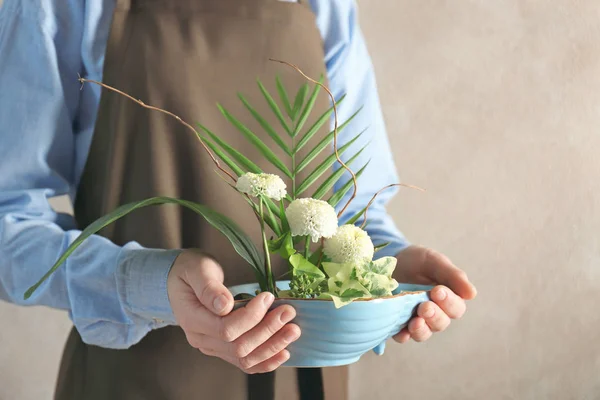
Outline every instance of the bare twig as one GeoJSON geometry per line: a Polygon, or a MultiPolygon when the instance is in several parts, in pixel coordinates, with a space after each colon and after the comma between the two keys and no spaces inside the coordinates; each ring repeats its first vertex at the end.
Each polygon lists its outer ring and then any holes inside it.
{"type": "Polygon", "coordinates": [[[228,171],[222,167],[214,155],[206,145],[202,139],[198,131],[192,126],[173,113],[157,107],[145,104],[142,100],[136,99],[130,95],[110,86],[98,81],[82,78],[80,75],[78,79],[82,86],[86,82],[96,84],[106,89],[110,90],[127,98],[147,109],[163,113],[175,119],[187,128],[193,131],[203,147],[219,170],[224,173],[235,182],[238,180],[228,171]]]}
{"type": "Polygon", "coordinates": [[[364,220],[362,224],[361,225],[361,229],[365,227],[367,222],[367,215],[369,207],[370,207],[380,193],[392,187],[401,186],[410,188],[425,192],[424,191],[426,190],[419,187],[412,185],[401,183],[394,183],[396,184],[391,184],[386,186],[377,192],[372,198],[367,205],[364,212],[364,220]]]}
{"type": "Polygon", "coordinates": [[[327,87],[321,83],[309,77],[297,66],[288,62],[270,58],[269,60],[290,66],[294,69],[306,79],[313,83],[318,85],[326,91],[331,99],[333,105],[334,117],[334,152],[337,160],[341,165],[344,168],[351,174],[354,186],[354,189],[352,195],[338,214],[338,218],[344,213],[350,204],[355,198],[357,194],[357,179],[355,174],[342,160],[339,155],[337,143],[338,127],[337,104],[333,95],[327,87]]]}

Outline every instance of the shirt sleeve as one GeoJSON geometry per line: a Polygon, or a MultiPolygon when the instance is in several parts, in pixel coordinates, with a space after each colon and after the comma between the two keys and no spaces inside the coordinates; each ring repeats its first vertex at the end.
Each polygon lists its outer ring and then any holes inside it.
{"type": "MultiPolygon", "coordinates": [[[[353,162],[351,169],[356,172],[369,163],[358,180],[357,196],[342,217],[342,224],[365,207],[375,193],[387,185],[399,182],[385,126],[379,99],[374,71],[364,38],[359,26],[356,4],[354,0],[311,0],[311,5],[316,14],[317,22],[324,41],[325,57],[330,89],[337,100],[346,95],[338,110],[339,125],[350,118],[355,111],[362,107],[361,111],[345,128],[339,136],[338,149],[359,133],[365,130],[357,141],[353,143],[341,157],[345,163],[364,146],[368,145],[353,162]]],[[[395,255],[408,246],[408,241],[398,229],[386,209],[386,204],[398,190],[391,188],[381,193],[369,209],[367,231],[375,244],[391,243],[376,254],[378,257],[395,255]]],[[[333,189],[338,190],[352,177],[346,172],[333,189]]],[[[351,189],[338,205],[338,211],[344,206],[352,193],[351,189]]],[[[335,168],[341,168],[337,162],[335,168]]]]}
{"type": "Polygon", "coordinates": [[[82,44],[84,40],[92,40],[92,33],[106,36],[110,20],[106,22],[106,14],[80,0],[39,1],[4,0],[0,13],[0,224],[0,299],[23,305],[41,305],[66,310],[85,343],[111,348],[126,348],[138,342],[151,330],[175,322],[167,295],[166,281],[168,272],[179,251],[145,249],[133,242],[121,247],[100,236],[90,237],[27,301],[23,295],[52,265],[80,233],[71,216],[56,213],[50,206],[48,199],[65,193],[72,198],[87,155],[99,93],[87,90],[82,92],[76,76],[88,68],[97,74],[101,69],[103,49],[82,44]]]}

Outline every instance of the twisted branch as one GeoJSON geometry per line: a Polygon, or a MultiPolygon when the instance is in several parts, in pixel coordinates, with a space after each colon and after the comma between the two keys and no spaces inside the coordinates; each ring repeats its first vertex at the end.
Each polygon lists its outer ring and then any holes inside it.
{"type": "Polygon", "coordinates": [[[375,200],[378,195],[387,189],[391,188],[392,187],[401,186],[410,188],[418,190],[423,192],[426,190],[419,187],[412,185],[401,183],[394,183],[396,184],[392,184],[388,185],[381,189],[375,194],[367,205],[364,212],[364,220],[360,227],[363,230],[366,225],[367,221],[367,215],[369,207],[370,207],[375,200]]]}
{"type": "Polygon", "coordinates": [[[84,83],[87,82],[96,84],[106,89],[110,90],[127,98],[147,109],[160,112],[174,118],[187,128],[193,131],[203,147],[219,170],[224,173],[235,182],[238,180],[228,171],[222,167],[214,155],[206,145],[202,139],[198,131],[192,126],[173,113],[157,107],[145,104],[142,100],[136,99],[130,95],[110,86],[98,81],[83,78],[79,76],[78,80],[82,85],[82,89],[84,83]]]}

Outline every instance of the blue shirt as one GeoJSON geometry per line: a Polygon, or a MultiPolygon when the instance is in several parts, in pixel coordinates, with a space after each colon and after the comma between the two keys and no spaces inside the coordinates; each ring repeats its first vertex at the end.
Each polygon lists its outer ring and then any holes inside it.
{"type": "MultiPolygon", "coordinates": [[[[100,236],[90,237],[27,302],[23,297],[25,290],[38,280],[78,235],[73,217],[54,212],[47,199],[67,193],[73,201],[90,146],[100,95],[98,86],[88,84],[82,91],[76,74],[101,81],[104,56],[114,5],[112,0],[5,0],[0,9],[0,299],[22,305],[43,305],[68,311],[84,342],[108,348],[126,348],[140,341],[149,331],[175,322],[167,294],[166,279],[178,250],[147,249],[134,242],[121,247],[100,236]]],[[[345,121],[360,105],[365,107],[345,130],[354,132],[369,128],[347,153],[352,154],[366,143],[371,143],[354,165],[361,166],[370,159],[370,163],[360,180],[358,196],[346,214],[346,218],[364,207],[374,193],[386,185],[398,181],[382,117],[372,65],[358,24],[356,4],[350,0],[310,0],[323,41],[330,88],[338,99],[344,92],[348,95],[340,107],[338,120],[345,121]]],[[[381,195],[369,211],[368,232],[375,243],[392,242],[377,255],[394,255],[408,245],[383,207],[394,191],[390,190],[381,195]]]]}

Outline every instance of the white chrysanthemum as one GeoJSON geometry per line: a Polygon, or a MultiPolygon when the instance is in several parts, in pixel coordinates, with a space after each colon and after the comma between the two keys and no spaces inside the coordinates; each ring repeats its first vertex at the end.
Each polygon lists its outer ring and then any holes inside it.
{"type": "Polygon", "coordinates": [[[366,231],[356,226],[347,224],[339,227],[334,235],[324,242],[324,252],[334,263],[350,263],[366,261],[371,261],[374,255],[374,246],[366,231]]]}
{"type": "Polygon", "coordinates": [[[278,175],[262,173],[258,174],[248,172],[241,176],[239,178],[236,184],[236,187],[240,192],[248,194],[255,197],[264,196],[279,201],[286,195],[286,185],[278,175]]]}
{"type": "Polygon", "coordinates": [[[324,201],[310,198],[302,198],[292,201],[286,210],[286,214],[291,230],[292,236],[311,236],[312,241],[317,242],[321,237],[328,238],[335,234],[338,224],[337,215],[334,208],[328,203],[324,201]]]}

